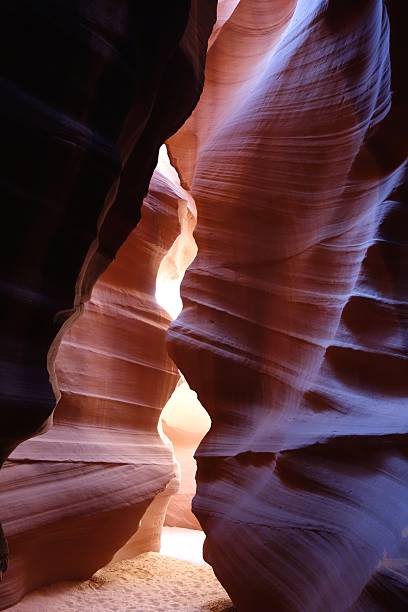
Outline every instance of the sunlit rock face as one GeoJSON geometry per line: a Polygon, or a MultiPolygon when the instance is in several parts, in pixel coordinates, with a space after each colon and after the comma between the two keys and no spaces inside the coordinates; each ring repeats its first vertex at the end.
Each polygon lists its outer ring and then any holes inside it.
{"type": "Polygon", "coordinates": [[[384,2],[261,1],[221,2],[224,19],[215,27],[208,55],[204,93],[194,114],[167,145],[185,187],[192,191],[199,219],[195,234],[199,253],[187,272],[182,285],[183,312],[171,326],[169,352],[213,420],[211,428],[198,450],[197,494],[192,507],[206,533],[205,556],[240,612],[298,611],[329,612],[407,609],[408,431],[407,287],[406,283],[407,219],[403,168],[407,146],[401,119],[406,99],[398,81],[400,60],[395,55],[384,2]]]}
{"type": "MultiPolygon", "coordinates": [[[[33,587],[56,580],[87,577],[116,555],[117,560],[144,550],[158,550],[160,530],[169,494],[178,488],[178,471],[171,448],[157,433],[158,416],[178,381],[178,373],[165,350],[165,332],[170,318],[155,302],[156,277],[161,260],[179,233],[179,201],[183,200],[170,179],[157,170],[141,215],[140,211],[163,141],[180,127],[192,111],[202,89],[205,54],[216,11],[216,2],[136,3],[122,1],[63,3],[40,6],[35,3],[2,8],[2,41],[10,44],[3,58],[7,64],[2,85],[3,141],[9,154],[1,173],[3,196],[9,210],[2,259],[1,291],[5,308],[1,317],[1,385],[0,462],[11,454],[0,475],[0,515],[10,546],[10,563],[0,587],[0,608],[6,608],[33,587]],[[47,434],[17,445],[50,424],[55,399],[53,392],[60,398],[52,427],[47,434]]],[[[0,537],[0,571],[5,563],[5,545],[0,537]]]]}

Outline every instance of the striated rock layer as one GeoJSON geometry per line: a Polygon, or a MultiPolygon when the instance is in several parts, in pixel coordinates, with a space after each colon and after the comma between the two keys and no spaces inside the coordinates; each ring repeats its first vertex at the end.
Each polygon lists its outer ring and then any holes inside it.
{"type": "Polygon", "coordinates": [[[408,434],[408,363],[406,263],[408,225],[404,171],[406,155],[406,90],[402,88],[398,4],[390,2],[390,18],[383,2],[243,0],[223,3],[228,18],[215,30],[207,59],[206,83],[200,103],[187,123],[167,144],[173,161],[196,202],[198,254],[181,285],[184,310],[171,327],[169,345],[171,355],[211,416],[212,426],[196,453],[198,486],[193,508],[206,533],[205,556],[240,612],[299,611],[321,612],[407,610],[408,434]]]}
{"type": "MultiPolygon", "coordinates": [[[[172,5],[105,1],[96,6],[94,2],[20,3],[2,7],[2,42],[7,44],[4,79],[1,83],[3,139],[8,155],[1,172],[1,189],[10,214],[2,246],[1,379],[0,453],[1,463],[13,451],[0,475],[0,515],[10,546],[10,567],[0,587],[0,609],[11,605],[30,589],[55,580],[87,577],[116,555],[117,560],[144,550],[158,550],[160,530],[169,494],[179,486],[172,450],[156,432],[160,413],[179,377],[165,350],[165,332],[170,318],[155,303],[155,281],[160,262],[179,232],[180,188],[159,170],[154,176],[138,228],[132,232],[140,217],[140,209],[163,141],[180,127],[196,103],[202,87],[206,46],[215,17],[216,1],[182,2],[172,5]],[[17,445],[34,434],[45,431],[50,424],[55,401],[53,390],[59,399],[53,427],[46,434],[17,445]],[[88,303],[94,283],[101,276],[88,303]],[[134,535],[142,518],[142,530],[134,535]]],[[[1,563],[5,566],[6,552],[3,537],[0,550],[1,563]]]]}
{"type": "Polygon", "coordinates": [[[169,495],[178,488],[178,476],[171,447],[164,444],[156,429],[159,414],[175,386],[179,374],[165,352],[165,334],[169,321],[154,299],[156,276],[160,261],[178,233],[177,200],[167,179],[157,172],[152,181],[150,194],[142,207],[142,219],[118,253],[115,261],[97,282],[90,301],[84,305],[82,313],[65,334],[57,356],[56,369],[61,396],[52,428],[45,434],[22,443],[11,455],[2,473],[3,519],[11,550],[11,563],[4,588],[13,598],[38,585],[55,579],[83,577],[110,560],[120,546],[126,543],[137,530],[143,516],[143,527],[118,557],[131,556],[145,550],[160,550],[160,531],[169,495]],[[156,184],[161,194],[161,202],[154,197],[156,184]],[[159,492],[158,496],[145,516],[146,509],[159,492]],[[40,560],[36,560],[39,548],[42,552],[40,560]],[[28,501],[22,504],[22,492],[28,501]]]}

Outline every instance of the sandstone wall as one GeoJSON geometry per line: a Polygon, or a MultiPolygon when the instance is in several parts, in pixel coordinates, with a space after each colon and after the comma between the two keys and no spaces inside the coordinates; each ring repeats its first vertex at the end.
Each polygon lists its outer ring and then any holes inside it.
{"type": "Polygon", "coordinates": [[[191,118],[169,142],[171,156],[195,200],[199,217],[195,236],[199,253],[182,282],[183,314],[170,326],[170,353],[212,418],[212,427],[198,449],[197,493],[192,507],[206,533],[205,556],[240,611],[289,611],[402,610],[406,608],[406,527],[408,519],[407,388],[406,280],[407,224],[403,165],[406,151],[401,102],[397,71],[390,72],[398,58],[389,52],[390,25],[383,2],[271,2],[242,0],[222,27],[208,53],[204,94],[191,118]]]}
{"type": "MultiPolygon", "coordinates": [[[[10,547],[10,567],[0,587],[0,609],[12,604],[31,588],[59,579],[88,577],[115,555],[126,556],[142,550],[157,550],[161,524],[170,491],[176,489],[178,480],[171,448],[156,433],[159,415],[179,377],[165,350],[165,332],[170,318],[155,303],[155,283],[159,263],[179,232],[178,211],[180,197],[169,179],[157,172],[141,215],[140,211],[163,141],[180,127],[195,106],[202,88],[206,46],[215,18],[216,2],[143,3],[102,1],[64,2],[16,2],[2,6],[1,27],[3,78],[1,83],[3,144],[8,156],[1,170],[1,190],[8,214],[1,254],[1,317],[0,462],[4,461],[14,449],[0,475],[0,515],[10,547]],[[53,426],[45,435],[20,443],[50,427],[56,396],[59,400],[53,426]],[[143,529],[133,537],[143,516],[143,529]]],[[[7,563],[6,544],[0,535],[0,572],[7,563]]]]}

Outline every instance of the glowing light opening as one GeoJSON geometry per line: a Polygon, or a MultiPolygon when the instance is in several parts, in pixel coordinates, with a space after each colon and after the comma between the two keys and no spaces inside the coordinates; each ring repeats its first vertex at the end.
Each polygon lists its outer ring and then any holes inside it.
{"type": "MultiPolygon", "coordinates": [[[[197,254],[197,248],[193,235],[196,222],[196,209],[194,200],[188,192],[182,188],[177,172],[171,165],[165,145],[160,150],[157,170],[171,182],[178,198],[178,215],[181,232],[161,262],[157,273],[155,297],[157,302],[169,315],[174,321],[181,312],[183,305],[180,293],[180,287],[186,270],[197,254]]],[[[193,453],[211,425],[210,417],[199,401],[195,392],[191,389],[180,372],[180,380],[175,390],[163,409],[159,422],[158,430],[166,445],[172,441],[176,459],[179,451],[191,448],[191,460],[194,465],[193,453]]],[[[203,531],[180,528],[164,527],[161,538],[161,554],[204,564],[202,556],[202,545],[205,537],[203,531]]],[[[179,454],[179,469],[184,462],[187,473],[181,468],[181,492],[183,489],[183,481],[189,484],[194,476],[192,472],[189,459],[185,462],[186,452],[179,454]]]]}
{"type": "Polygon", "coordinates": [[[179,196],[178,203],[178,215],[180,227],[180,233],[169,250],[160,263],[156,279],[156,291],[155,295],[157,303],[168,313],[173,320],[179,315],[183,307],[182,300],[180,296],[180,286],[186,270],[197,255],[197,247],[193,235],[197,216],[195,203],[191,195],[182,187],[177,173],[170,162],[165,144],[160,149],[157,170],[173,184],[176,195],[179,196]]]}
{"type": "Polygon", "coordinates": [[[180,295],[180,291],[181,279],[163,276],[156,282],[156,290],[155,297],[157,302],[170,316],[173,320],[176,319],[182,310],[183,304],[180,295]]]}
{"type": "Polygon", "coordinates": [[[207,565],[202,556],[202,551],[205,535],[203,531],[174,527],[164,527],[162,531],[161,540],[161,548],[160,553],[167,556],[189,561],[194,563],[207,565]]]}

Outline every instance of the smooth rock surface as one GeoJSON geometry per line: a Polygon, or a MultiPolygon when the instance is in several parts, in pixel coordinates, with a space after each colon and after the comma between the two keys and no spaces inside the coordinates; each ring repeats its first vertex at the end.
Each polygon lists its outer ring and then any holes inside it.
{"type": "Polygon", "coordinates": [[[182,283],[183,312],[170,326],[169,352],[211,417],[213,425],[197,450],[197,493],[192,507],[206,533],[205,556],[240,612],[307,611],[322,612],[406,610],[408,590],[406,532],[408,521],[408,428],[407,245],[408,226],[404,163],[407,155],[406,96],[400,66],[405,45],[401,35],[402,4],[390,2],[391,27],[385,3],[308,0],[271,2],[241,0],[216,32],[207,58],[206,83],[200,103],[186,124],[168,143],[171,158],[197,206],[197,255],[182,283]]]}
{"type": "MultiPolygon", "coordinates": [[[[192,507],[206,534],[204,555],[239,612],[400,612],[408,610],[408,474],[407,197],[406,178],[407,134],[406,43],[403,3],[397,0],[220,0],[214,30],[215,2],[149,3],[144,16],[129,2],[103,2],[95,20],[87,1],[78,12],[67,2],[21,10],[6,6],[4,40],[18,50],[22,36],[32,49],[23,64],[13,55],[3,86],[5,147],[8,153],[2,183],[12,216],[5,238],[1,290],[7,301],[2,318],[1,449],[5,458],[18,443],[36,433],[53,411],[54,401],[45,366],[46,356],[55,392],[62,392],[53,430],[18,447],[1,473],[0,509],[11,546],[11,567],[0,589],[0,608],[8,605],[39,584],[58,579],[87,577],[114,556],[117,561],[157,545],[168,496],[177,490],[179,474],[170,445],[156,432],[159,414],[178,381],[178,367],[213,420],[197,450],[197,492],[192,507]],[[157,274],[166,251],[178,243],[162,279],[180,282],[179,259],[190,262],[191,232],[194,223],[198,253],[182,281],[183,312],[171,325],[167,346],[176,366],[167,358],[165,334],[170,318],[155,303],[157,274]],[[163,140],[175,133],[166,143],[174,169],[155,173],[138,228],[132,234],[163,140]],[[199,104],[186,123],[200,93],[208,37],[206,82],[199,104]],[[50,44],[56,49],[51,65],[46,61],[50,44]],[[183,218],[188,232],[176,241],[183,218]]],[[[176,496],[173,511],[188,521],[193,467],[190,430],[185,455],[190,474],[185,499],[176,496]]],[[[167,429],[182,441],[182,428],[167,429]]]]}

